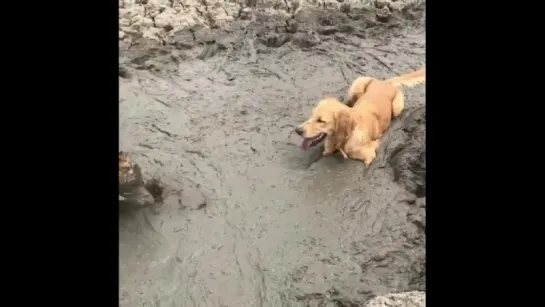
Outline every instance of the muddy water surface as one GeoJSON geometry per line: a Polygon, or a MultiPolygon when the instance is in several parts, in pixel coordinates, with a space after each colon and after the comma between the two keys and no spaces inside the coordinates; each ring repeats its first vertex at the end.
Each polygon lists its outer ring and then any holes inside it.
{"type": "Polygon", "coordinates": [[[157,178],[164,185],[163,200],[151,208],[120,211],[120,306],[360,306],[375,295],[412,290],[425,290],[425,92],[424,87],[406,90],[406,110],[385,136],[377,159],[368,170],[361,163],[336,157],[320,158],[321,147],[303,152],[299,147],[301,140],[293,131],[323,95],[343,96],[352,80],[361,75],[385,78],[425,66],[425,35],[422,21],[394,20],[386,24],[369,25],[364,14],[350,16],[337,12],[303,12],[296,20],[301,24],[299,33],[272,33],[275,27],[283,28],[283,23],[258,16],[257,22],[241,21],[228,30],[198,30],[190,47],[156,46],[134,47],[121,53],[121,66],[128,72],[120,79],[120,148],[131,152],[147,178],[157,178]],[[317,33],[324,17],[338,30],[317,33]],[[199,57],[207,48],[217,52],[199,57]],[[342,33],[343,26],[353,28],[342,33]]]}

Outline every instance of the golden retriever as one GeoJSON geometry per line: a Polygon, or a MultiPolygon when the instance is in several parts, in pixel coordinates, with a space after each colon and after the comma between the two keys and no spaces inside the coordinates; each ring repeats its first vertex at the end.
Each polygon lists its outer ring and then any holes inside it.
{"type": "Polygon", "coordinates": [[[404,95],[400,86],[413,87],[425,81],[425,68],[414,72],[385,80],[380,80],[369,77],[358,77],[349,88],[346,106],[336,98],[327,97],[320,101],[313,110],[309,119],[294,130],[304,139],[300,147],[304,150],[316,145],[325,139],[325,147],[323,155],[329,155],[339,150],[345,158],[350,158],[362,161],[367,167],[375,158],[380,138],[390,125],[392,118],[399,116],[404,107],[404,95]]]}
{"type": "Polygon", "coordinates": [[[127,152],[119,151],[119,165],[118,174],[119,184],[125,184],[130,181],[130,178],[132,178],[135,172],[135,168],[134,170],[135,165],[130,156],[127,152]]]}

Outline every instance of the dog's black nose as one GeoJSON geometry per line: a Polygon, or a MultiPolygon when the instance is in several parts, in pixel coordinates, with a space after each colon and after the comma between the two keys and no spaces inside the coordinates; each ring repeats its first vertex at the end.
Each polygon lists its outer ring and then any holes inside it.
{"type": "Polygon", "coordinates": [[[304,129],[301,127],[297,127],[296,129],[295,127],[295,131],[298,135],[302,136],[304,133],[304,129]]]}

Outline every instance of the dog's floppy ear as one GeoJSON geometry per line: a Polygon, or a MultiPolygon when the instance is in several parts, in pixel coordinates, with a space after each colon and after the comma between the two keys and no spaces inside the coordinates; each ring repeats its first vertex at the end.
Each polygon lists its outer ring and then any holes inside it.
{"type": "Polygon", "coordinates": [[[340,110],[334,114],[335,126],[335,131],[334,135],[336,147],[338,148],[342,148],[350,136],[351,133],[354,128],[355,124],[352,118],[348,112],[343,110],[340,110]]]}

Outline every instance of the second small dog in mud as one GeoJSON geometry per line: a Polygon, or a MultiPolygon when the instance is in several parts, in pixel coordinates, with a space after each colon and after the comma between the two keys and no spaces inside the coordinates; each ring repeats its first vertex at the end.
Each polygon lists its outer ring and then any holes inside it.
{"type": "Polygon", "coordinates": [[[135,163],[127,152],[119,151],[119,167],[118,171],[119,189],[119,201],[127,204],[141,206],[154,204],[158,200],[160,200],[162,189],[156,181],[152,180],[146,184],[143,180],[142,173],[138,164],[135,163]]]}
{"type": "Polygon", "coordinates": [[[390,125],[392,119],[400,115],[404,107],[404,94],[400,86],[412,87],[425,82],[425,68],[407,74],[385,80],[380,80],[370,77],[359,77],[352,84],[348,92],[348,101],[346,105],[335,98],[328,97],[320,101],[313,110],[309,119],[294,130],[304,139],[300,147],[305,150],[320,143],[325,140],[325,147],[323,155],[330,155],[337,151],[341,152],[345,158],[350,158],[362,161],[367,167],[376,157],[376,151],[380,143],[380,138],[390,125]]]}

